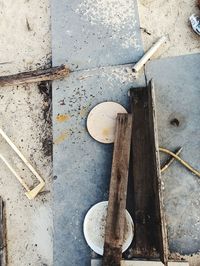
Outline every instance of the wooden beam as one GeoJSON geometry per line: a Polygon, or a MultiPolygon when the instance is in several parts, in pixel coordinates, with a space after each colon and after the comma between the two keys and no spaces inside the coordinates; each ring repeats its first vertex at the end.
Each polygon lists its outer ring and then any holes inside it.
{"type": "Polygon", "coordinates": [[[130,190],[132,195],[132,200],[128,202],[129,208],[132,208],[131,214],[132,212],[135,228],[134,240],[132,248],[133,252],[132,253],[133,257],[137,257],[147,259],[161,259],[164,264],[166,264],[168,259],[168,250],[166,226],[163,210],[163,202],[161,190],[161,184],[160,165],[158,145],[157,130],[155,108],[155,103],[154,90],[151,81],[148,87],[139,88],[135,88],[130,91],[131,100],[132,118],[133,123],[132,130],[132,155],[131,164],[132,172],[130,182],[131,186],[130,190]]]}
{"type": "Polygon", "coordinates": [[[64,78],[65,77],[69,75],[70,71],[65,65],[60,65],[62,66],[58,66],[47,69],[42,70],[38,70],[26,72],[24,72],[12,75],[5,76],[1,76],[0,79],[0,86],[5,86],[18,85],[30,83],[35,83],[43,81],[47,81],[64,78]]]}
{"type": "Polygon", "coordinates": [[[0,196],[0,266],[5,266],[7,265],[7,261],[6,244],[6,229],[5,214],[5,210],[3,201],[0,196]]]}
{"type": "Polygon", "coordinates": [[[120,262],[122,258],[122,248],[124,232],[126,201],[127,191],[128,175],[130,152],[131,140],[131,136],[132,118],[130,114],[118,114],[117,118],[116,127],[116,134],[115,138],[113,156],[111,177],[110,186],[109,197],[108,210],[106,222],[105,236],[104,249],[103,262],[103,266],[120,266],[120,262]]]}
{"type": "MultiPolygon", "coordinates": [[[[152,261],[134,260],[122,260],[121,262],[121,266],[164,266],[164,264],[162,262],[158,261],[152,261]]],[[[177,262],[176,262],[170,261],[172,262],[168,262],[168,266],[189,266],[189,263],[185,261],[177,262]]],[[[102,260],[100,259],[92,259],[91,262],[91,266],[102,266],[102,260]]]]}

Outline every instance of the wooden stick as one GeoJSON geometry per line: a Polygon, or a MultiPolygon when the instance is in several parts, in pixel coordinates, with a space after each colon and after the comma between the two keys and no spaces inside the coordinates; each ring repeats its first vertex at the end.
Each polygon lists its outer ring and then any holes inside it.
{"type": "Polygon", "coordinates": [[[0,265],[2,266],[6,266],[7,262],[7,258],[6,237],[6,223],[5,212],[5,208],[4,203],[1,197],[0,198],[0,265]]]}
{"type": "Polygon", "coordinates": [[[195,175],[199,177],[200,179],[200,172],[192,167],[191,165],[182,159],[177,155],[167,149],[163,148],[160,147],[159,149],[160,151],[170,155],[173,157],[184,166],[189,170],[195,175]]]}
{"type": "Polygon", "coordinates": [[[138,72],[144,65],[153,55],[159,48],[167,39],[166,36],[163,36],[145,53],[139,61],[135,64],[133,68],[133,72],[138,72]]]}
{"type": "MultiPolygon", "coordinates": [[[[175,159],[174,157],[170,157],[161,168],[161,173],[162,173],[172,164],[175,159]]],[[[174,154],[179,155],[183,149],[183,147],[182,147],[178,149],[174,152],[174,154]]]]}
{"type": "Polygon", "coordinates": [[[62,66],[58,66],[43,70],[37,70],[28,72],[24,72],[12,75],[5,76],[1,76],[0,79],[0,86],[18,85],[30,83],[35,83],[43,81],[47,81],[59,79],[63,78],[69,75],[70,71],[65,65],[60,65],[62,66]]]}
{"type": "Polygon", "coordinates": [[[26,195],[30,200],[35,198],[42,189],[44,188],[45,184],[44,180],[43,179],[39,174],[33,167],[21,152],[15,145],[2,129],[0,127],[0,134],[6,141],[19,157],[29,169],[38,180],[40,182],[36,187],[31,190],[28,187],[21,177],[17,174],[13,168],[5,158],[0,153],[0,157],[11,171],[19,181],[24,188],[25,188],[27,192],[25,193],[26,195]]]}
{"type": "Polygon", "coordinates": [[[132,118],[130,114],[118,114],[117,118],[116,133],[114,145],[113,159],[112,164],[112,169],[110,185],[109,197],[108,210],[106,222],[105,236],[104,249],[103,262],[103,266],[120,266],[120,262],[122,258],[122,246],[124,238],[125,215],[126,203],[127,191],[128,175],[129,163],[131,140],[132,122],[132,118]]]}

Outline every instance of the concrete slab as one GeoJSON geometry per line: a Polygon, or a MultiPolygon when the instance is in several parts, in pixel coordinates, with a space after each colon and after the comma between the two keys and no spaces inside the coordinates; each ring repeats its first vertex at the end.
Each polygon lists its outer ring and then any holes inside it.
{"type": "Polygon", "coordinates": [[[67,261],[72,265],[90,265],[90,251],[86,244],[82,232],[82,225],[84,216],[89,208],[94,204],[103,200],[107,200],[108,185],[110,177],[112,150],[112,145],[106,145],[98,143],[91,138],[86,129],[86,117],[90,110],[98,103],[105,101],[116,101],[127,107],[128,98],[127,91],[132,85],[144,85],[144,78],[134,83],[134,77],[131,69],[131,65],[127,66],[125,64],[136,62],[143,53],[137,7],[137,0],[102,0],[98,1],[92,0],[76,0],[72,1],[66,0],[57,1],[51,0],[52,4],[52,51],[53,65],[66,64],[74,71],[67,80],[53,82],[53,110],[54,158],[54,173],[55,177],[54,192],[54,265],[65,266],[67,261]],[[63,122],[59,121],[60,114],[65,118],[63,122]]]}
{"type": "MultiPolygon", "coordinates": [[[[199,88],[200,80],[200,54],[193,54],[195,55],[184,56],[165,59],[152,61],[147,65],[146,74],[149,81],[152,77],[155,83],[157,106],[158,125],[159,137],[159,145],[172,150],[177,147],[183,146],[184,148],[180,156],[197,169],[200,170],[199,164],[200,160],[200,125],[199,121],[200,117],[200,92],[199,88]],[[173,119],[178,119],[178,124],[172,123],[173,119]]],[[[174,162],[167,171],[163,174],[163,185],[165,201],[165,205],[168,227],[170,251],[174,252],[178,252],[182,254],[187,254],[198,253],[200,249],[200,192],[200,180],[177,162],[174,162]]]]}
{"type": "Polygon", "coordinates": [[[51,0],[52,4],[52,48],[53,64],[57,65],[65,63],[73,70],[110,65],[115,65],[136,62],[141,56],[143,52],[140,33],[139,19],[136,0],[101,0],[97,1],[93,0],[72,0],[59,0],[61,1],[51,0]]]}
{"type": "Polygon", "coordinates": [[[96,104],[105,101],[115,101],[120,103],[126,108],[128,108],[128,89],[133,86],[145,85],[145,79],[138,80],[136,83],[133,78],[133,74],[130,65],[121,67],[108,67],[95,70],[74,72],[66,79],[62,81],[56,81],[53,85],[53,98],[54,106],[53,111],[54,155],[54,173],[55,177],[54,186],[54,265],[65,266],[67,260],[70,265],[85,266],[90,264],[91,254],[90,250],[85,241],[82,230],[84,217],[89,208],[94,204],[100,201],[108,199],[108,192],[111,169],[112,154],[113,144],[105,144],[99,143],[91,138],[86,128],[86,119],[89,112],[96,104]],[[61,122],[59,118],[61,114],[66,120],[61,122]]]}

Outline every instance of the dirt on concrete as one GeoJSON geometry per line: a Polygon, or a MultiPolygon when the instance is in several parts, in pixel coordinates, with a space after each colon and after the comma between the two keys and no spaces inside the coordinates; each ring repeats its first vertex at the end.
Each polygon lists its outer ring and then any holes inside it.
{"type": "MultiPolygon", "coordinates": [[[[24,194],[23,189],[16,179],[7,169],[4,164],[0,162],[1,171],[0,182],[0,194],[6,203],[8,238],[8,266],[36,266],[53,265],[52,223],[52,161],[51,157],[52,151],[51,114],[51,85],[45,84],[38,85],[34,84],[28,86],[8,87],[0,88],[0,125],[40,173],[46,182],[45,193],[40,194],[34,201],[29,201],[24,194]]],[[[9,0],[0,0],[0,32],[1,36],[0,49],[0,75],[7,75],[39,68],[51,65],[51,39],[50,0],[21,0],[17,1],[9,0]]],[[[188,19],[191,14],[200,12],[195,1],[177,0],[139,0],[139,9],[143,42],[145,50],[149,48],[156,39],[164,34],[169,34],[169,41],[155,56],[155,58],[181,55],[200,52],[200,37],[193,32],[188,19]]],[[[192,266],[200,265],[199,255],[188,256],[192,266]]]]}

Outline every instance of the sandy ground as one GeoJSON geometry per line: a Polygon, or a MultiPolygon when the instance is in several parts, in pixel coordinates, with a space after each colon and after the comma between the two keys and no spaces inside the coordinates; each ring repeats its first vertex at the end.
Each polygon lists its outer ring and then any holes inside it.
{"type": "MultiPolygon", "coordinates": [[[[30,265],[39,266],[49,266],[53,265],[52,250],[52,225],[51,200],[52,172],[51,159],[49,150],[50,138],[49,110],[48,89],[43,94],[35,84],[30,86],[8,87],[0,88],[0,116],[1,126],[30,161],[35,168],[41,173],[47,184],[45,189],[46,193],[39,196],[36,200],[32,201],[27,200],[23,190],[18,182],[0,161],[1,172],[0,181],[0,194],[6,202],[7,216],[8,240],[8,266],[26,266],[30,265]]],[[[34,69],[51,64],[51,47],[50,16],[50,7],[49,0],[22,0],[15,1],[9,0],[0,0],[0,75],[5,75],[25,70],[34,69]]],[[[160,36],[164,34],[169,34],[169,42],[157,53],[155,57],[165,57],[200,52],[200,38],[193,33],[188,22],[188,18],[190,14],[199,12],[193,1],[173,0],[140,0],[139,5],[143,42],[145,50],[160,36]]],[[[200,264],[198,256],[193,256],[190,260],[192,266],[200,264]]],[[[13,156],[12,151],[9,156],[13,156]]],[[[0,144],[4,145],[1,140],[0,144]]]]}
{"type": "MultiPolygon", "coordinates": [[[[48,121],[48,109],[49,101],[46,94],[41,92],[35,84],[30,86],[8,87],[0,88],[0,125],[29,160],[45,180],[47,184],[45,189],[46,193],[41,195],[35,200],[29,201],[24,194],[24,190],[16,179],[0,160],[1,173],[0,178],[0,194],[6,203],[7,219],[8,255],[8,265],[19,266],[29,266],[52,265],[52,224],[51,201],[51,182],[51,174],[52,170],[48,144],[49,144],[50,128],[48,121]]],[[[4,75],[36,68],[51,64],[50,19],[49,1],[23,1],[2,0],[0,4],[0,75],[4,75]]],[[[15,154],[11,151],[6,156],[10,155],[14,162],[15,154]]],[[[0,138],[1,151],[6,147],[0,138]]]]}
{"type": "Polygon", "coordinates": [[[194,13],[200,15],[200,11],[196,5],[195,0],[191,1],[170,0],[139,0],[139,8],[140,22],[142,34],[144,49],[147,50],[151,46],[153,42],[163,35],[167,35],[169,37],[169,41],[156,53],[155,58],[162,57],[167,57],[188,54],[196,53],[200,52],[200,37],[192,31],[189,21],[190,15],[194,13]]]}

